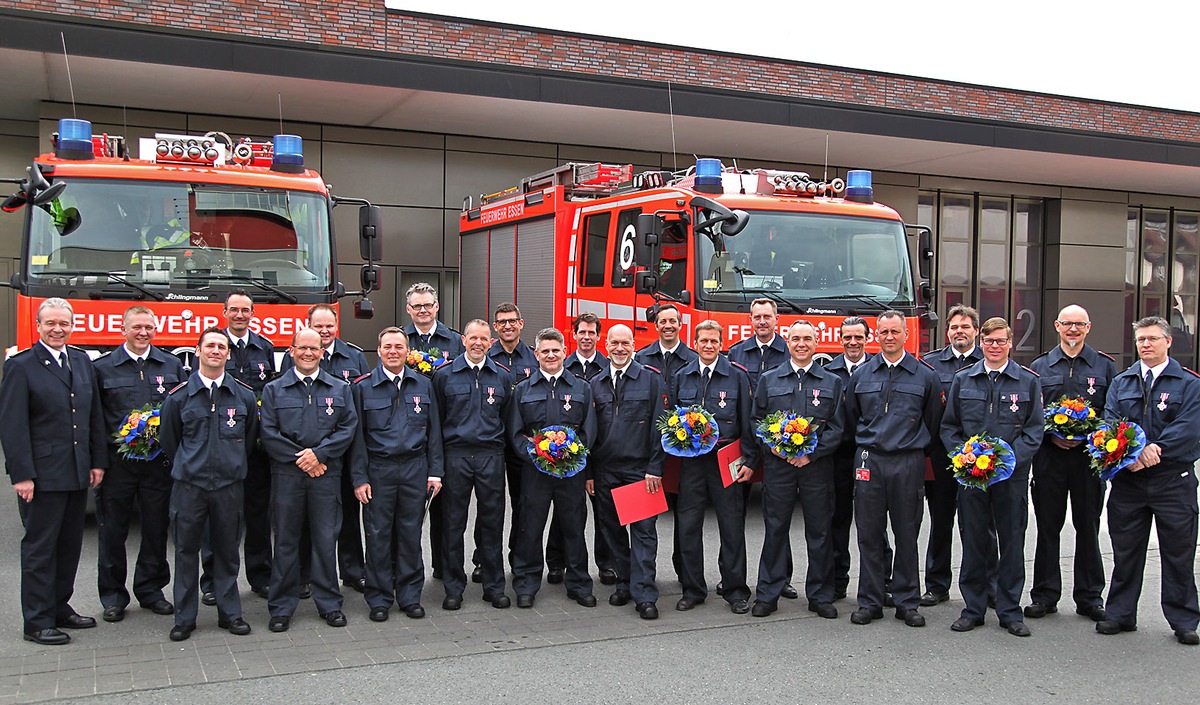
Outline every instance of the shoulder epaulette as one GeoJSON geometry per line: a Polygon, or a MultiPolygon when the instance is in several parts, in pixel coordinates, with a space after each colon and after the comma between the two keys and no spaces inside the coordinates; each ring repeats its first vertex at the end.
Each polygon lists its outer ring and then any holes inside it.
{"type": "MultiPolygon", "coordinates": [[[[98,356],[94,361],[96,361],[107,357],[111,355],[113,351],[114,350],[110,350],[103,353],[98,356]]],[[[74,347],[72,346],[67,346],[70,347],[74,347]]]]}
{"type": "Polygon", "coordinates": [[[248,384],[234,377],[233,380],[247,390],[255,394],[255,390],[248,384]]]}
{"type": "Polygon", "coordinates": [[[1022,365],[1021,366],[1021,367],[1032,374],[1036,377],[1040,377],[1040,375],[1035,371],[1026,366],[1022,365]]]}
{"type": "Polygon", "coordinates": [[[343,340],[342,342],[346,344],[349,347],[360,352],[364,352],[362,348],[353,343],[343,340]]]}
{"type": "Polygon", "coordinates": [[[1114,358],[1110,355],[1098,349],[1094,351],[1098,353],[1098,354],[1114,362],[1116,362],[1115,358],[1114,358]]]}
{"type": "Polygon", "coordinates": [[[652,365],[643,364],[642,366],[646,369],[653,371],[657,374],[662,375],[662,371],[652,365]]]}
{"type": "Polygon", "coordinates": [[[75,345],[67,344],[66,347],[87,354],[86,352],[87,351],[82,348],[75,345]]]}
{"type": "Polygon", "coordinates": [[[936,369],[932,365],[922,358],[914,356],[918,362],[922,364],[929,369],[936,372],[936,369]]]}
{"type": "Polygon", "coordinates": [[[368,372],[357,377],[350,383],[355,384],[365,379],[370,377],[372,373],[368,372]]]}
{"type": "Polygon", "coordinates": [[[750,372],[745,366],[735,361],[729,360],[730,364],[748,373],[750,372]]]}
{"type": "Polygon", "coordinates": [[[1042,358],[1043,357],[1047,356],[1052,351],[1045,351],[1034,358],[1035,361],[1042,358]]]}
{"type": "Polygon", "coordinates": [[[500,368],[506,372],[512,372],[512,370],[498,361],[492,360],[493,364],[500,368]]]}
{"type": "Polygon", "coordinates": [[[167,394],[173,394],[183,388],[187,386],[189,380],[184,380],[171,389],[167,394]]]}
{"type": "Polygon", "coordinates": [[[1181,367],[1182,369],[1187,372],[1196,377],[1200,378],[1200,373],[1197,372],[1189,368],[1182,366],[1181,367]]]}

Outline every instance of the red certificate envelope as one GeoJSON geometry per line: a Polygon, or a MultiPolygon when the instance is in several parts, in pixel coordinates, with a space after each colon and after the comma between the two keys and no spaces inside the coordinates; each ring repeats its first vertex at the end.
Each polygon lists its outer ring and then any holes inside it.
{"type": "Polygon", "coordinates": [[[739,440],[717,449],[717,455],[718,467],[721,472],[721,476],[724,487],[728,487],[735,482],[737,475],[745,462],[739,440]]]}
{"type": "Polygon", "coordinates": [[[925,475],[924,479],[927,481],[931,481],[935,480],[934,472],[931,460],[928,456],[925,459],[925,475]]]}
{"type": "Polygon", "coordinates": [[[647,491],[645,479],[612,490],[612,495],[620,523],[623,526],[664,513],[668,509],[665,490],[652,494],[647,491]]]}
{"type": "Polygon", "coordinates": [[[664,463],[663,470],[662,481],[663,491],[675,494],[679,494],[679,488],[681,465],[681,461],[680,457],[668,455],[664,463]]]}

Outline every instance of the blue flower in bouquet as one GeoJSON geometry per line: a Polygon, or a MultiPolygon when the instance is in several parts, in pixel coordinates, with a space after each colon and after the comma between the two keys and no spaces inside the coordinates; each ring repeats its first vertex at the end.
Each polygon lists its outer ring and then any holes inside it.
{"type": "Polygon", "coordinates": [[[657,428],[662,435],[661,444],[664,450],[669,454],[680,457],[694,457],[705,454],[714,448],[719,439],[717,422],[711,413],[698,404],[688,406],[679,406],[660,417],[657,421],[657,428]]]}
{"type": "Polygon", "coordinates": [[[158,438],[160,426],[160,406],[147,404],[139,409],[134,409],[126,416],[117,432],[112,435],[117,444],[117,454],[129,459],[146,461],[155,459],[162,451],[158,438]]]}

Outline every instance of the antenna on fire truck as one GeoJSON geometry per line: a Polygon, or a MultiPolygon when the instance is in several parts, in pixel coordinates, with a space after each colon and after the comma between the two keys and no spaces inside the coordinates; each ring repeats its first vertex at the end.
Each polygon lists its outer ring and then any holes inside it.
{"type": "Polygon", "coordinates": [[[825,151],[824,168],[822,181],[827,183],[828,181],[829,148],[829,136],[827,132],[825,136],[825,151]]]}
{"type": "Polygon", "coordinates": [[[68,80],[71,101],[73,113],[73,117],[77,117],[75,98],[73,88],[73,83],[69,63],[69,56],[65,41],[65,33],[60,32],[60,38],[63,50],[64,58],[68,80]]]}
{"type": "Polygon", "coordinates": [[[676,147],[676,140],[673,107],[673,98],[671,81],[669,79],[667,82],[670,121],[671,129],[673,168],[673,173],[678,171],[676,147]]]}

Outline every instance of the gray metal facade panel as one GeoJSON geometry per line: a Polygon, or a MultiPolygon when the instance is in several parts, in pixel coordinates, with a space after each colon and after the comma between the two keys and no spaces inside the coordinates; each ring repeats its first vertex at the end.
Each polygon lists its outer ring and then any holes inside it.
{"type": "Polygon", "coordinates": [[[555,285],[554,256],[554,221],[552,217],[520,224],[518,231],[517,262],[516,270],[518,283],[517,294],[517,303],[525,320],[526,339],[531,340],[538,330],[553,326],[554,318],[553,312],[555,285]]]}
{"type": "Polygon", "coordinates": [[[487,281],[489,259],[488,254],[488,231],[479,231],[461,236],[459,321],[460,325],[474,318],[490,321],[488,293],[481,283],[487,281]]]}
{"type": "MultiPolygon", "coordinates": [[[[515,274],[513,249],[515,228],[510,225],[494,227],[491,232],[489,259],[488,298],[488,305],[490,309],[503,302],[515,300],[515,274]]],[[[466,278],[460,278],[462,289],[468,286],[466,278]]]]}

